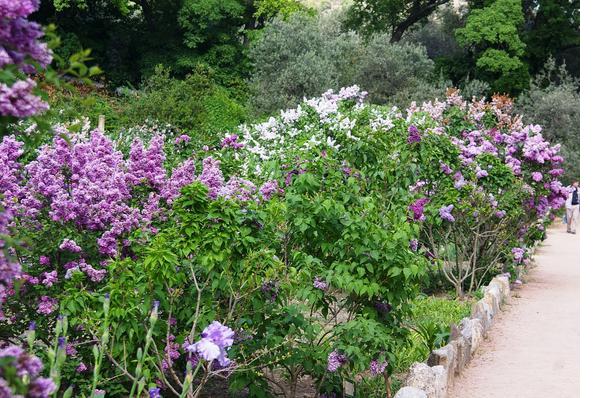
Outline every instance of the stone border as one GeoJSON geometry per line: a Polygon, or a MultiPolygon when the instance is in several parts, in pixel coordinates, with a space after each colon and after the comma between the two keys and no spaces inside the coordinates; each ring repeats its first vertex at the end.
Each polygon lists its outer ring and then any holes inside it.
{"type": "Polygon", "coordinates": [[[454,326],[451,329],[450,341],[447,345],[432,351],[426,363],[417,362],[412,364],[404,386],[395,394],[394,398],[446,398],[448,389],[454,382],[454,377],[460,374],[468,364],[492,325],[495,316],[500,310],[500,306],[510,299],[510,285],[508,275],[498,275],[492,279],[488,286],[484,287],[484,297],[473,306],[470,318],[463,318],[460,322],[458,327],[454,326]]]}

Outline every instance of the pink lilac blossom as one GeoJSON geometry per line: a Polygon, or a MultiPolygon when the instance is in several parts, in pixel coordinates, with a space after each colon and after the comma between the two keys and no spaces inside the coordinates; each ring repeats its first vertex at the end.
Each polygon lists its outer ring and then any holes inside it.
{"type": "Polygon", "coordinates": [[[75,357],[77,354],[78,353],[76,347],[75,349],[75,345],[71,343],[67,343],[66,348],[66,354],[70,357],[75,357]]]}
{"type": "Polygon", "coordinates": [[[514,259],[516,263],[521,263],[523,260],[525,252],[525,250],[521,248],[517,247],[511,250],[514,259]]]}
{"type": "Polygon", "coordinates": [[[277,181],[275,180],[271,180],[266,182],[259,188],[259,191],[261,195],[264,200],[269,200],[275,195],[280,192],[279,186],[277,181]]]}
{"type": "Polygon", "coordinates": [[[244,143],[238,142],[238,138],[239,138],[237,134],[232,134],[232,135],[225,136],[221,142],[221,148],[231,148],[235,150],[240,149],[244,147],[244,143]]]}
{"type": "Polygon", "coordinates": [[[9,210],[19,198],[22,190],[21,183],[22,179],[21,174],[21,166],[17,159],[23,154],[23,143],[16,140],[14,135],[9,136],[5,136],[0,143],[0,194],[1,203],[9,210]]]}
{"type": "Polygon", "coordinates": [[[417,143],[421,141],[421,137],[419,133],[419,131],[417,127],[413,125],[410,125],[408,129],[409,134],[407,140],[409,144],[417,143]]]}
{"type": "Polygon", "coordinates": [[[533,172],[532,174],[532,178],[535,182],[539,182],[543,180],[543,176],[542,173],[538,172],[533,172]]]}
{"type": "MultiPolygon", "coordinates": [[[[40,2],[29,0],[0,0],[0,68],[4,69],[10,65],[15,65],[21,73],[31,74],[36,72],[36,64],[43,69],[52,62],[52,53],[47,44],[40,40],[44,34],[40,25],[25,18],[38,9],[40,2]]],[[[48,109],[48,104],[38,96],[34,94],[36,83],[31,79],[17,74],[17,80],[10,85],[0,82],[0,116],[9,116],[20,118],[36,115],[48,109]]]]}
{"type": "Polygon", "coordinates": [[[445,163],[441,161],[440,162],[440,168],[443,173],[448,175],[452,174],[453,170],[445,163]]]}
{"type": "Polygon", "coordinates": [[[411,239],[409,243],[409,246],[411,250],[416,252],[418,250],[419,244],[418,240],[416,239],[411,239]]]}
{"type": "Polygon", "coordinates": [[[222,186],[218,193],[218,196],[221,196],[227,199],[237,199],[243,201],[247,201],[251,200],[254,196],[256,189],[255,185],[251,182],[242,178],[236,176],[232,176],[227,182],[224,186],[222,186]]]}
{"type": "Polygon", "coordinates": [[[5,241],[2,237],[2,235],[9,235],[8,225],[12,222],[12,214],[8,211],[4,211],[0,206],[0,320],[4,319],[4,315],[2,309],[2,305],[13,291],[13,285],[14,281],[22,276],[20,264],[11,257],[5,241]]]}
{"type": "Polygon", "coordinates": [[[87,371],[88,369],[84,362],[80,362],[76,368],[76,372],[78,373],[82,373],[87,371]]]}
{"type": "Polygon", "coordinates": [[[214,157],[209,156],[203,160],[203,169],[199,179],[208,189],[208,194],[209,198],[214,199],[218,197],[219,192],[222,187],[224,183],[224,178],[220,168],[220,161],[213,158],[214,157]]]}
{"type": "Polygon", "coordinates": [[[488,176],[488,172],[486,170],[482,169],[478,166],[476,168],[476,177],[479,178],[487,177],[488,176]]]}
{"type": "Polygon", "coordinates": [[[180,345],[175,342],[175,336],[171,334],[168,336],[164,351],[165,353],[165,358],[162,362],[162,369],[169,369],[170,365],[171,364],[178,359],[181,355],[179,351],[180,345]]]}
{"type": "Polygon", "coordinates": [[[44,286],[49,287],[54,286],[52,285],[58,282],[58,280],[57,271],[56,270],[49,272],[45,272],[42,274],[43,278],[41,282],[44,286]]]}
{"type": "Polygon", "coordinates": [[[39,97],[32,93],[33,89],[37,86],[33,80],[29,79],[17,81],[10,86],[0,82],[0,115],[21,118],[29,117],[43,112],[49,109],[49,105],[39,97]]]}
{"type": "Polygon", "coordinates": [[[4,371],[12,373],[22,379],[21,382],[27,380],[29,384],[25,384],[25,396],[33,398],[49,398],[56,389],[55,383],[49,378],[39,377],[43,367],[42,361],[34,355],[28,353],[20,346],[10,345],[0,350],[0,359],[3,364],[3,370],[0,374],[0,396],[7,397],[11,397],[15,396],[4,378],[2,372],[4,371]]]}
{"type": "Polygon", "coordinates": [[[181,134],[183,135],[178,136],[174,141],[175,144],[188,143],[191,139],[191,137],[185,134],[181,134]]]}

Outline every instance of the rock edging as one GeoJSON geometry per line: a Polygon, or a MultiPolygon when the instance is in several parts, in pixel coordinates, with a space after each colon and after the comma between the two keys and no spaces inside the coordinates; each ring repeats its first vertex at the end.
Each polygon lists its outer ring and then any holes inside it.
{"type": "Polygon", "coordinates": [[[395,394],[394,398],[447,398],[448,387],[452,385],[455,376],[459,375],[467,365],[479,347],[483,339],[492,325],[494,318],[500,310],[501,305],[507,302],[510,298],[510,283],[507,275],[497,275],[484,289],[484,297],[473,306],[471,318],[463,318],[457,327],[453,327],[451,332],[450,341],[447,345],[432,351],[426,363],[418,362],[411,365],[404,387],[395,394]]]}

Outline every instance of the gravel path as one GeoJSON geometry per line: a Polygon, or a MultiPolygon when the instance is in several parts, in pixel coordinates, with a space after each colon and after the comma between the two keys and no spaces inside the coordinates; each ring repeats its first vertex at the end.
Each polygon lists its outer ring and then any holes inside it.
{"type": "Polygon", "coordinates": [[[579,299],[579,235],[566,234],[564,225],[560,224],[550,230],[548,238],[538,250],[536,258],[537,267],[528,275],[527,283],[517,290],[513,291],[511,301],[497,317],[485,340],[467,369],[458,377],[449,393],[449,398],[579,398],[579,341],[580,336],[579,299]]]}

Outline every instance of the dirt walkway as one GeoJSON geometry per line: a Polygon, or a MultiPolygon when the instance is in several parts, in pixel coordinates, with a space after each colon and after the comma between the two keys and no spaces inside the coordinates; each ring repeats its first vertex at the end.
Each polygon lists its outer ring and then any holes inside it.
{"type": "Polygon", "coordinates": [[[528,282],[514,292],[511,301],[499,315],[470,365],[455,382],[449,393],[449,398],[574,398],[579,396],[579,235],[566,234],[562,224],[550,229],[548,238],[538,252],[536,259],[537,266],[528,277],[528,282]]]}

